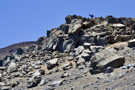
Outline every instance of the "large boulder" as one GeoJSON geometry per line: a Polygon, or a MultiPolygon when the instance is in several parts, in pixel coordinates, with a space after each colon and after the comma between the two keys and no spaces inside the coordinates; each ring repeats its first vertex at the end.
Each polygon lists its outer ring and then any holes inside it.
{"type": "Polygon", "coordinates": [[[51,69],[56,66],[58,62],[58,58],[56,58],[49,60],[47,63],[47,68],[50,69],[51,69]]]}
{"type": "Polygon", "coordinates": [[[97,69],[97,72],[101,72],[105,70],[105,68],[110,67],[117,68],[124,65],[125,61],[125,60],[124,56],[119,55],[117,54],[117,50],[116,50],[113,48],[109,48],[105,49],[97,53],[92,57],[92,62],[91,60],[93,69],[94,70],[96,71],[97,69]]]}
{"type": "Polygon", "coordinates": [[[15,62],[11,62],[8,67],[7,71],[9,72],[13,72],[17,70],[17,66],[15,62]]]}
{"type": "Polygon", "coordinates": [[[71,24],[74,19],[84,19],[80,16],[74,15],[69,15],[65,17],[66,23],[67,24],[71,24]]]}
{"type": "Polygon", "coordinates": [[[71,22],[74,24],[70,24],[68,33],[71,34],[77,33],[81,30],[82,24],[82,20],[80,19],[81,20],[75,19],[71,22]]]}

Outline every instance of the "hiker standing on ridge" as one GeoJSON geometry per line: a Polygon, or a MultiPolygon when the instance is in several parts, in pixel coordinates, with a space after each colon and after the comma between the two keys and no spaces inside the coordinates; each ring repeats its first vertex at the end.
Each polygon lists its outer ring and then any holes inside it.
{"type": "Polygon", "coordinates": [[[89,14],[90,17],[93,18],[94,18],[94,15],[93,14],[89,14]]]}

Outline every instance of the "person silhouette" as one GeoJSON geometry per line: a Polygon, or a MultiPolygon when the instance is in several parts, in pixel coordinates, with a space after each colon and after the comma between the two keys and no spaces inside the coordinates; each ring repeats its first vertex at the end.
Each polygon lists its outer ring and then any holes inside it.
{"type": "Polygon", "coordinates": [[[90,17],[93,18],[94,18],[94,15],[93,14],[89,14],[90,17]]]}

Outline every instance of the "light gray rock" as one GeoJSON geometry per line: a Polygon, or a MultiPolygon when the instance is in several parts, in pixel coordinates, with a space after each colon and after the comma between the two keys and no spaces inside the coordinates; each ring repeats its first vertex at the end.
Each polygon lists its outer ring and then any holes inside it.
{"type": "Polygon", "coordinates": [[[111,73],[113,71],[113,67],[110,67],[110,66],[106,68],[105,73],[111,73]]]}
{"type": "Polygon", "coordinates": [[[125,65],[119,68],[123,69],[127,69],[134,68],[135,65],[133,64],[129,64],[125,65]]]}
{"type": "Polygon", "coordinates": [[[90,47],[91,45],[91,43],[84,42],[86,43],[82,44],[87,47],[90,47]]]}
{"type": "Polygon", "coordinates": [[[93,51],[95,51],[99,49],[103,49],[105,47],[101,46],[90,46],[90,49],[93,51]]]}
{"type": "Polygon", "coordinates": [[[2,74],[0,72],[0,82],[2,78],[2,74]]]}
{"type": "Polygon", "coordinates": [[[45,85],[47,82],[48,84],[47,80],[46,80],[43,78],[42,78],[39,84],[41,86],[45,85]]]}
{"type": "Polygon", "coordinates": [[[63,58],[66,60],[67,60],[71,61],[75,58],[72,56],[67,56],[63,58]]]}
{"type": "Polygon", "coordinates": [[[90,54],[92,52],[88,49],[86,49],[82,51],[84,52],[82,53],[86,53],[90,54]]]}
{"type": "Polygon", "coordinates": [[[17,66],[15,62],[11,62],[8,67],[8,71],[7,69],[8,72],[13,72],[17,70],[17,66]]]}
{"type": "Polygon", "coordinates": [[[8,67],[2,67],[4,66],[0,67],[0,70],[4,70],[8,67]]]}
{"type": "Polygon", "coordinates": [[[77,62],[77,64],[81,64],[85,63],[85,59],[81,57],[80,57],[77,62]]]}
{"type": "Polygon", "coordinates": [[[122,28],[120,27],[125,27],[125,25],[123,24],[117,23],[119,24],[112,24],[113,27],[117,27],[122,28]]]}
{"type": "Polygon", "coordinates": [[[11,76],[15,77],[19,77],[23,76],[21,72],[16,72],[11,74],[13,75],[11,76]]]}
{"type": "Polygon", "coordinates": [[[27,83],[27,87],[30,88],[37,86],[41,81],[42,78],[41,77],[42,74],[40,70],[38,70],[34,73],[33,73],[32,77],[28,78],[27,83]]]}
{"type": "Polygon", "coordinates": [[[70,74],[66,72],[62,74],[61,78],[64,78],[70,76],[70,74]]]}
{"type": "Polygon", "coordinates": [[[11,87],[9,86],[2,86],[1,88],[0,86],[0,90],[11,90],[11,87]]]}
{"type": "Polygon", "coordinates": [[[41,74],[39,70],[37,70],[34,74],[33,72],[33,77],[40,76],[41,74]]]}
{"type": "Polygon", "coordinates": [[[55,88],[53,87],[47,87],[43,90],[55,90],[55,88]]]}
{"type": "Polygon", "coordinates": [[[0,82],[0,86],[2,86],[6,85],[4,82],[0,82]]]}
{"type": "Polygon", "coordinates": [[[10,85],[12,86],[10,87],[15,87],[20,84],[19,81],[14,80],[16,81],[11,81],[10,85]]]}
{"type": "Polygon", "coordinates": [[[32,77],[40,76],[45,74],[45,71],[43,70],[39,70],[41,69],[37,70],[32,74],[33,76],[32,77]]]}
{"type": "Polygon", "coordinates": [[[128,69],[135,66],[134,64],[128,64],[127,67],[128,69]]]}
{"type": "Polygon", "coordinates": [[[83,52],[84,48],[83,46],[80,46],[75,49],[76,50],[75,53],[77,55],[81,54],[83,52]]]}
{"type": "Polygon", "coordinates": [[[86,61],[90,59],[90,55],[91,51],[88,49],[87,49],[83,50],[83,51],[79,56],[78,54],[77,58],[84,58],[85,60],[86,61]]]}
{"type": "Polygon", "coordinates": [[[64,63],[61,67],[63,70],[67,70],[71,68],[72,68],[72,64],[69,62],[64,63]]]}
{"type": "Polygon", "coordinates": [[[55,58],[50,60],[47,62],[47,68],[49,69],[53,69],[51,68],[55,67],[56,63],[57,65],[58,59],[59,58],[55,58]]]}
{"type": "Polygon", "coordinates": [[[115,55],[116,56],[111,56],[107,58],[109,59],[106,59],[98,63],[97,67],[98,65],[101,66],[99,65],[104,66],[110,63],[111,64],[114,66],[122,66],[124,63],[124,57],[123,56],[119,56],[115,55]],[[117,61],[118,59],[118,63],[117,61]],[[117,62],[117,63],[116,64],[116,62],[117,62]]]}
{"type": "Polygon", "coordinates": [[[81,20],[75,19],[73,21],[72,19],[72,24],[70,24],[68,33],[71,34],[73,34],[79,32],[81,27],[82,27],[82,20],[80,19],[81,20]]]}
{"type": "Polygon", "coordinates": [[[56,80],[58,81],[54,81],[50,84],[49,85],[49,86],[56,87],[62,85],[62,84],[64,80],[56,80]]]}
{"type": "Polygon", "coordinates": [[[58,58],[54,58],[54,59],[48,61],[47,63],[52,64],[50,65],[54,65],[57,64],[58,60],[58,58]]]}
{"type": "Polygon", "coordinates": [[[100,27],[105,26],[109,23],[107,21],[104,21],[100,24],[94,25],[94,26],[90,28],[93,29],[100,27]]]}
{"type": "Polygon", "coordinates": [[[93,68],[98,67],[99,70],[100,68],[100,72],[101,71],[106,68],[110,66],[114,68],[116,68],[124,65],[125,61],[125,60],[124,56],[122,56],[118,55],[116,50],[113,48],[108,48],[110,49],[105,49],[97,53],[93,56],[91,61],[92,61],[93,68]]]}
{"type": "Polygon", "coordinates": [[[130,46],[130,47],[135,45],[135,39],[131,40],[128,41],[128,46],[130,46]]]}
{"type": "Polygon", "coordinates": [[[41,81],[41,77],[39,76],[36,76],[29,78],[27,82],[27,87],[30,88],[37,86],[40,82],[41,81]]]}
{"type": "Polygon", "coordinates": [[[120,69],[127,69],[127,66],[123,65],[125,66],[120,67],[120,69]]]}
{"type": "Polygon", "coordinates": [[[33,64],[35,65],[32,66],[36,69],[40,69],[40,65],[33,64]]]}

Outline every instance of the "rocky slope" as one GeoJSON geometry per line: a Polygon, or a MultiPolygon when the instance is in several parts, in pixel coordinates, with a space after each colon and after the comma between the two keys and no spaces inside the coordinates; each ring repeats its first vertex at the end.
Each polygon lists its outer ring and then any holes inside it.
{"type": "Polygon", "coordinates": [[[62,25],[47,32],[47,37],[41,37],[35,42],[30,42],[25,44],[16,44],[5,48],[0,50],[0,90],[134,90],[135,88],[134,80],[135,80],[134,73],[135,75],[135,48],[134,50],[135,44],[135,18],[126,18],[122,17],[120,18],[116,18],[112,16],[108,16],[105,18],[101,17],[91,18],[87,18],[75,15],[70,15],[65,18],[66,23],[62,25]]]}

